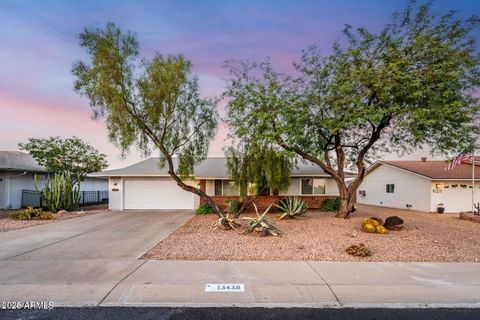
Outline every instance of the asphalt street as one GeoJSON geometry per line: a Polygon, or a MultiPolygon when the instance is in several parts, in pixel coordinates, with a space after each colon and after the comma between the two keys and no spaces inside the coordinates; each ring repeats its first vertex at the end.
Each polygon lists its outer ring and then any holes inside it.
{"type": "Polygon", "coordinates": [[[104,320],[108,319],[125,320],[142,320],[205,319],[213,319],[217,320],[224,319],[234,320],[239,319],[253,319],[257,320],[270,319],[280,320],[285,319],[311,319],[334,320],[344,320],[348,319],[373,320],[389,319],[416,320],[426,319],[431,320],[440,320],[453,319],[457,320],[480,319],[480,309],[469,308],[463,309],[444,308],[406,309],[395,309],[385,308],[381,309],[325,308],[205,308],[176,308],[122,307],[94,307],[90,308],[56,308],[49,310],[0,310],[0,319],[5,320],[78,320],[104,320]]]}

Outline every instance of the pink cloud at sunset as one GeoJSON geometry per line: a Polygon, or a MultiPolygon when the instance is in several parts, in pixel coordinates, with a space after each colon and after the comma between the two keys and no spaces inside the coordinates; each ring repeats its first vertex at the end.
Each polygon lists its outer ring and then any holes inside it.
{"type": "MultiPolygon", "coordinates": [[[[93,121],[87,100],[73,92],[72,64],[80,59],[85,59],[86,55],[78,43],[78,34],[86,27],[93,28],[102,27],[110,21],[136,34],[140,43],[141,55],[150,58],[156,53],[167,54],[181,54],[193,62],[193,72],[199,76],[201,94],[208,96],[220,96],[224,89],[224,80],[228,75],[223,62],[233,59],[270,60],[279,71],[288,73],[293,70],[292,63],[298,59],[302,50],[311,45],[316,45],[327,54],[331,49],[333,42],[341,38],[341,30],[347,23],[355,27],[365,27],[375,31],[385,24],[392,12],[405,6],[406,1],[357,0],[353,1],[243,1],[239,2],[229,1],[115,1],[111,0],[67,2],[59,1],[25,1],[5,0],[0,2],[0,42],[3,46],[0,55],[0,150],[17,150],[17,144],[30,137],[65,136],[77,135],[107,155],[112,168],[124,166],[137,161],[142,157],[134,150],[124,159],[120,159],[120,150],[108,142],[106,126],[102,120],[93,121]]],[[[468,14],[480,11],[480,2],[473,0],[457,2],[440,0],[435,2],[435,9],[443,11],[453,9],[468,14]]],[[[211,145],[209,155],[221,157],[228,129],[224,123],[220,123],[217,136],[211,145]]],[[[225,100],[219,106],[219,114],[224,115],[225,100]]],[[[419,154],[427,153],[420,149],[419,154]]]]}

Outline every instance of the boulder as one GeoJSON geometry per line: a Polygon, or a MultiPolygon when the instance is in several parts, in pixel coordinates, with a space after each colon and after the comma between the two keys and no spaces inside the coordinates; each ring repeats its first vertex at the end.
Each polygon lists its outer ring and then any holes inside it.
{"type": "Polygon", "coordinates": [[[387,229],[392,230],[400,230],[402,227],[403,229],[404,220],[397,216],[389,216],[391,217],[387,217],[383,226],[387,229]]]}
{"type": "Polygon", "coordinates": [[[60,210],[56,213],[59,214],[65,214],[69,212],[66,210],[62,210],[64,209],[60,210]]]}

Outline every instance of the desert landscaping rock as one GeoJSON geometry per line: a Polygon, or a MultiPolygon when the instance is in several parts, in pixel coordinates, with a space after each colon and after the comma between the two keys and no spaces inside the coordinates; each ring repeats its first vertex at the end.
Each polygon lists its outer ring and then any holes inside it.
{"type": "Polygon", "coordinates": [[[210,225],[217,218],[213,215],[195,216],[171,235],[145,254],[144,258],[166,260],[273,260],[348,261],[389,261],[412,262],[480,262],[480,229],[478,224],[459,219],[458,215],[448,214],[440,215],[413,211],[358,205],[358,211],[348,220],[334,218],[334,213],[309,211],[306,219],[275,220],[276,214],[272,214],[271,218],[283,233],[283,237],[259,237],[238,233],[232,230],[211,230],[210,225]],[[374,216],[384,219],[393,215],[400,215],[406,223],[402,230],[390,232],[386,235],[361,232],[362,220],[374,216]],[[368,257],[355,257],[346,253],[345,248],[363,242],[371,251],[372,255],[368,257]]]}
{"type": "Polygon", "coordinates": [[[25,228],[32,226],[44,224],[83,216],[88,215],[94,214],[105,211],[107,205],[101,204],[103,205],[96,205],[84,207],[75,211],[69,212],[65,210],[60,210],[56,215],[56,219],[52,220],[13,220],[8,217],[8,210],[0,210],[0,232],[25,228]]]}

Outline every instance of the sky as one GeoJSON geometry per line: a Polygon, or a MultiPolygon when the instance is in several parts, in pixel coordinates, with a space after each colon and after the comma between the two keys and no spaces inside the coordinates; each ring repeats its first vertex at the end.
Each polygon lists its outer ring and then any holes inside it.
{"type": "MultiPolygon", "coordinates": [[[[73,92],[72,64],[79,60],[87,60],[86,52],[78,45],[78,34],[85,28],[104,27],[110,20],[125,30],[133,31],[138,37],[141,55],[150,58],[156,53],[167,54],[182,54],[193,62],[193,72],[199,77],[201,91],[204,96],[217,96],[222,93],[227,73],[223,66],[225,61],[232,59],[245,59],[260,60],[270,58],[276,69],[287,72],[292,69],[292,62],[298,60],[301,50],[315,44],[324,52],[328,52],[333,42],[341,38],[341,30],[345,24],[377,31],[387,24],[392,12],[404,8],[407,2],[403,0],[371,0],[261,1],[126,1],[116,0],[106,1],[0,0],[0,150],[18,150],[17,144],[25,141],[30,137],[60,136],[65,138],[75,135],[85,140],[107,156],[111,168],[119,168],[136,162],[142,159],[138,150],[133,149],[122,159],[119,150],[107,140],[107,130],[102,120],[92,120],[88,100],[73,92]]],[[[434,11],[441,14],[451,9],[458,10],[460,15],[480,14],[480,0],[447,1],[434,2],[434,11]]],[[[224,124],[220,124],[218,133],[210,147],[209,156],[221,156],[227,130],[224,124]]],[[[414,158],[429,154],[427,150],[419,150],[405,157],[414,158]]],[[[386,158],[396,158],[395,154],[386,158]]]]}

